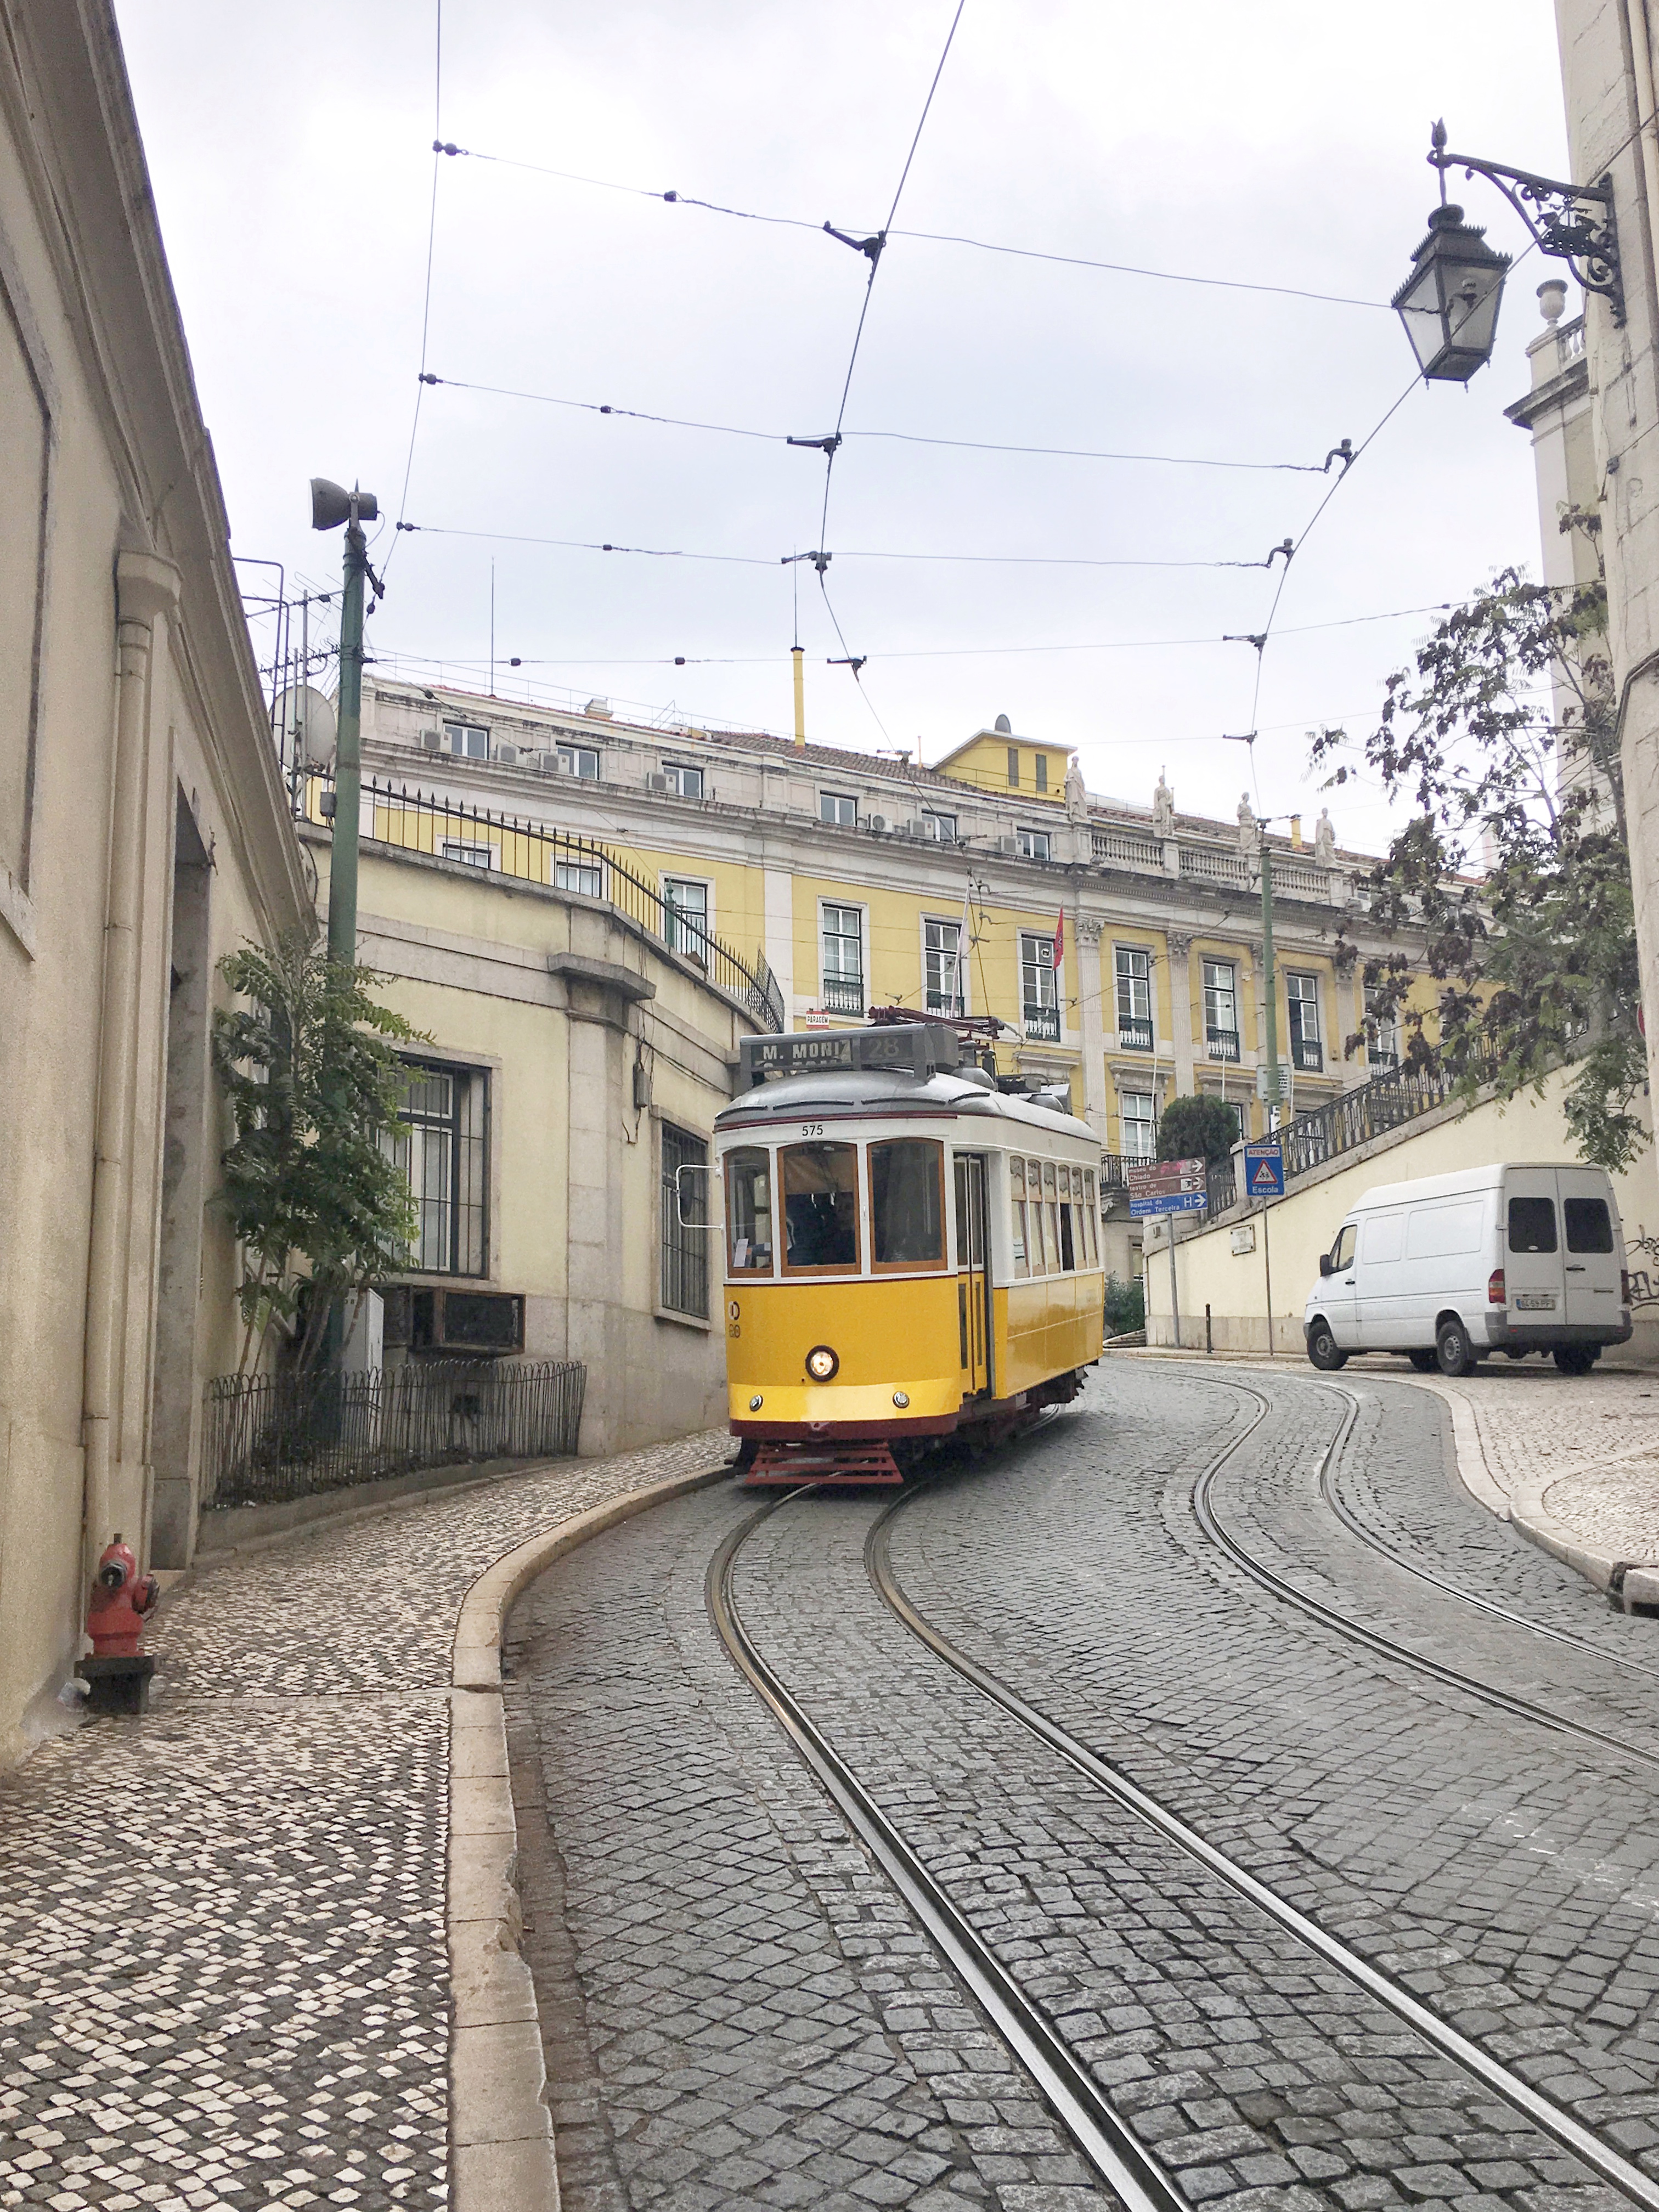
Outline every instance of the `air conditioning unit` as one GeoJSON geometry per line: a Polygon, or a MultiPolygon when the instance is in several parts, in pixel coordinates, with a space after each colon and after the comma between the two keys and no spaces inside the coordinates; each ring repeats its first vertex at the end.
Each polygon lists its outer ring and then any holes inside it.
{"type": "Polygon", "coordinates": [[[520,759],[520,748],[509,743],[502,742],[495,747],[495,757],[501,764],[510,766],[517,766],[520,759]]]}
{"type": "Polygon", "coordinates": [[[1018,854],[1018,846],[1017,839],[1003,837],[997,840],[997,849],[1000,854],[1007,857],[1017,857],[1018,854]]]}
{"type": "Polygon", "coordinates": [[[543,750],[532,753],[530,757],[537,769],[545,774],[556,774],[561,771],[557,751],[543,750]]]}
{"type": "Polygon", "coordinates": [[[670,788],[667,775],[659,773],[648,774],[647,780],[647,789],[654,793],[666,793],[670,788]]]}
{"type": "Polygon", "coordinates": [[[434,753],[442,749],[442,732],[436,729],[422,729],[418,734],[418,742],[422,749],[434,753]]]}
{"type": "Polygon", "coordinates": [[[902,834],[908,837],[919,840],[925,839],[927,834],[924,823],[920,819],[911,818],[902,825],[902,834]]]}
{"type": "Polygon", "coordinates": [[[878,814],[872,814],[867,818],[867,826],[872,832],[884,833],[889,830],[890,824],[885,817],[878,814]]]}

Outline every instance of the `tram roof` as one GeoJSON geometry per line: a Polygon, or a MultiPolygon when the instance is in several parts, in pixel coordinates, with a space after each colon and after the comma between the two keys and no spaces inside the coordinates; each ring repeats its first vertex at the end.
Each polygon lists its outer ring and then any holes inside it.
{"type": "Polygon", "coordinates": [[[715,1116],[716,1130],[782,1118],[800,1119],[810,1109],[853,1110],[872,1121],[896,1112],[908,1116],[929,1113],[1003,1120],[1048,1134],[1061,1133],[1097,1146],[1099,1140],[1086,1121],[1019,1094],[1001,1092],[969,1077],[943,1072],[924,1078],[897,1070],[826,1070],[770,1079],[743,1092],[715,1116]]]}

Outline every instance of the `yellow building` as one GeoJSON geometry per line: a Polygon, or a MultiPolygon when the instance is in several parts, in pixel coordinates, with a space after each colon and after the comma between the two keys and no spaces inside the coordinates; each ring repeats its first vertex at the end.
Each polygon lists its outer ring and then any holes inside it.
{"type": "MultiPolygon", "coordinates": [[[[577,713],[382,678],[364,687],[364,759],[380,835],[482,869],[609,896],[613,867],[661,896],[672,945],[714,963],[737,957],[774,1000],[777,1024],[793,1029],[856,1024],[878,1004],[996,1018],[1002,1068],[1071,1085],[1073,1106],[1096,1128],[1112,1182],[1119,1162],[1152,1154],[1158,1116],[1170,1097],[1206,1091],[1238,1104],[1249,1134],[1262,1129],[1266,1066],[1258,828],[1244,807],[1232,823],[1177,811],[1164,785],[1145,807],[1089,795],[1066,749],[1017,735],[1001,717],[932,769],[746,732],[626,724],[599,700],[577,713]]],[[[1374,950],[1355,884],[1368,861],[1336,850],[1327,823],[1311,847],[1273,836],[1279,1045],[1284,1095],[1298,1112],[1364,1081],[1399,1048],[1391,1036],[1349,1050],[1364,1024],[1355,963],[1374,950]]],[[[1138,1234],[1122,1227],[1109,1258],[1121,1274],[1134,1264],[1138,1234]]]]}

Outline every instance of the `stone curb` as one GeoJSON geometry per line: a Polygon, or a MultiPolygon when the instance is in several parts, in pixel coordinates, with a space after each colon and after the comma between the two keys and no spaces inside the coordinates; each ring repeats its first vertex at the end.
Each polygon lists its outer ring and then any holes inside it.
{"type": "Polygon", "coordinates": [[[559,2189],[538,2008],[530,1971],[519,1949],[521,1915],[516,1881],[516,1822],[509,1778],[501,1670],[501,1644],[507,1614],[516,1597],[552,1562],[593,1536],[654,1505],[724,1478],[730,1468],[726,1462],[633,1491],[548,1528],[501,1557],[471,1584],[460,1607],[454,1637],[452,1674],[447,1922],[453,2002],[449,2075],[452,2212],[559,2212],[559,2189]]]}
{"type": "Polygon", "coordinates": [[[1450,1410],[1455,1438],[1455,1463],[1459,1479],[1477,1503],[1510,1523],[1527,1540],[1571,1568],[1596,1589],[1610,1594],[1628,1610],[1633,1603],[1646,1606],[1659,1603],[1659,1566],[1626,1562],[1594,1549],[1550,1513],[1545,1502],[1547,1492],[1574,1474],[1598,1474],[1645,1453],[1618,1455],[1596,1464],[1522,1483],[1508,1492],[1492,1478],[1470,1402],[1430,1378],[1413,1376],[1397,1378],[1438,1397],[1450,1410]]]}

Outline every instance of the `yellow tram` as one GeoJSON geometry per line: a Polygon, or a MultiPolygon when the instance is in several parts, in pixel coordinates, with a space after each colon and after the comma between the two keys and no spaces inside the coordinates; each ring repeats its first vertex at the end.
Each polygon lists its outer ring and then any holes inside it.
{"type": "Polygon", "coordinates": [[[732,1431],[750,1443],[750,1484],[828,1479],[893,1484],[927,1447],[960,1430],[995,1440],[1073,1396],[1103,1347],[1103,1282],[1099,1237],[1099,1141],[1085,1123],[1041,1093],[1011,1092],[964,1056],[952,1026],[919,1019],[853,1031],[748,1038],[741,1044],[744,1090],[715,1119],[715,1168],[723,1195],[728,1406],[732,1431]]]}

